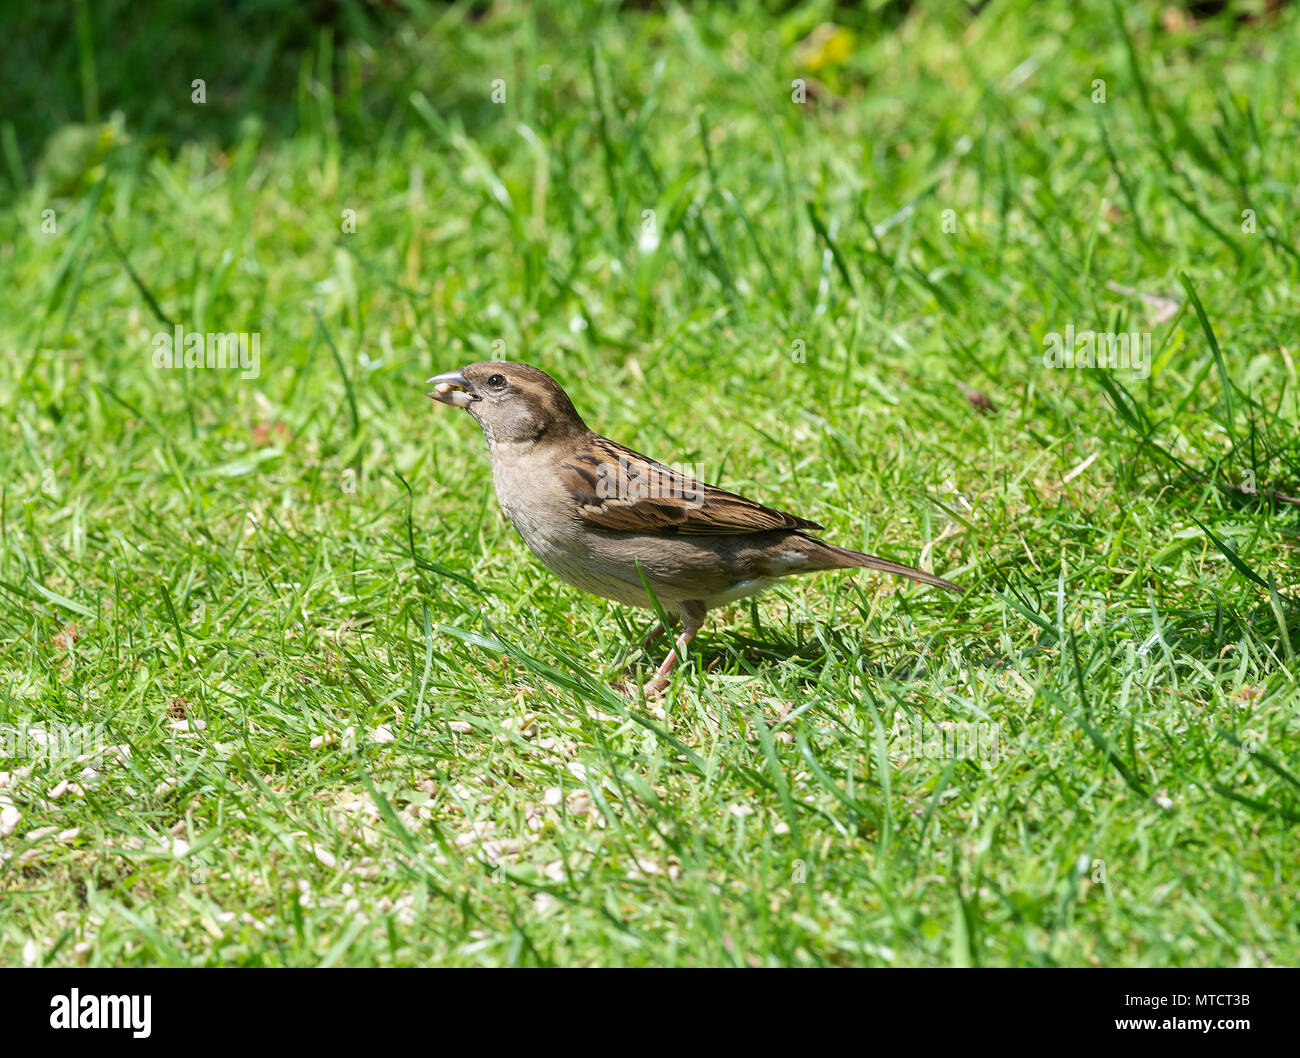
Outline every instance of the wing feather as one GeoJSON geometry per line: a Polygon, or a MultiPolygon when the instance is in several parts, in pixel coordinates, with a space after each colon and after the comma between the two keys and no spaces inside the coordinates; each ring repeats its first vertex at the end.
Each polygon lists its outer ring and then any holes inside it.
{"type": "Polygon", "coordinates": [[[606,438],[592,437],[590,445],[564,461],[558,468],[560,479],[567,488],[583,522],[592,528],[610,531],[671,535],[703,535],[755,533],[776,530],[823,529],[819,524],[774,509],[690,477],[606,438]]]}

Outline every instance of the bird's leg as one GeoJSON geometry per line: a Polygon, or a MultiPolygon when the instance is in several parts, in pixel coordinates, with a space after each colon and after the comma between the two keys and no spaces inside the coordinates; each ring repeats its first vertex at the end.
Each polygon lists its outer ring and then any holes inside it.
{"type": "MultiPolygon", "coordinates": [[[[666,632],[663,623],[656,622],[646,635],[637,651],[620,656],[615,663],[615,676],[622,676],[633,664],[636,658],[647,652],[652,644],[666,632]]],[[[671,616],[668,622],[673,623],[671,616]]]]}
{"type": "Polygon", "coordinates": [[[674,646],[657,670],[653,679],[644,685],[643,692],[648,700],[661,695],[670,684],[670,675],[675,668],[680,656],[684,656],[687,647],[702,624],[705,612],[703,606],[696,604],[684,606],[682,612],[683,630],[676,640],[674,646]]]}
{"type": "Polygon", "coordinates": [[[677,638],[674,647],[668,654],[657,670],[653,679],[644,685],[643,690],[647,698],[655,698],[662,694],[670,684],[669,676],[675,668],[679,657],[679,653],[684,653],[686,647],[692,640],[696,629],[687,626],[677,638]]]}
{"type": "Polygon", "coordinates": [[[652,643],[665,633],[666,630],[663,623],[658,622],[649,630],[642,643],[640,649],[643,652],[647,651],[652,643]]]}

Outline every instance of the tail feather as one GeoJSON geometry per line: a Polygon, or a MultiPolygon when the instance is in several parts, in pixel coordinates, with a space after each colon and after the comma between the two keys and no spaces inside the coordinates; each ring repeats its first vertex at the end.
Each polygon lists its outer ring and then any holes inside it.
{"type": "Polygon", "coordinates": [[[867,568],[905,577],[921,583],[958,593],[964,593],[965,589],[949,581],[914,567],[879,557],[840,547],[818,540],[837,560],[832,568],[845,567],[867,568]]]}

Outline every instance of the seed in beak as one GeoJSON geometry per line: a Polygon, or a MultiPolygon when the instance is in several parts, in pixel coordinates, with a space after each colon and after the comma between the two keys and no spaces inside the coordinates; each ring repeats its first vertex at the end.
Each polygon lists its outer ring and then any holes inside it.
{"type": "Polygon", "coordinates": [[[478,399],[477,395],[473,394],[463,376],[458,372],[450,372],[428,379],[427,383],[434,384],[434,391],[427,394],[431,398],[456,407],[466,408],[478,399]]]}

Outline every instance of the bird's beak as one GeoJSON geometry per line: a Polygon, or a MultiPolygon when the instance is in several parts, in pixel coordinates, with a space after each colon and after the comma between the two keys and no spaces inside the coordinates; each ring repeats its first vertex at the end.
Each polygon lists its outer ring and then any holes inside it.
{"type": "Polygon", "coordinates": [[[425,384],[433,384],[434,390],[426,395],[440,402],[462,408],[466,408],[472,403],[480,399],[473,391],[469,382],[460,371],[452,371],[437,375],[427,380],[425,384]]]}

